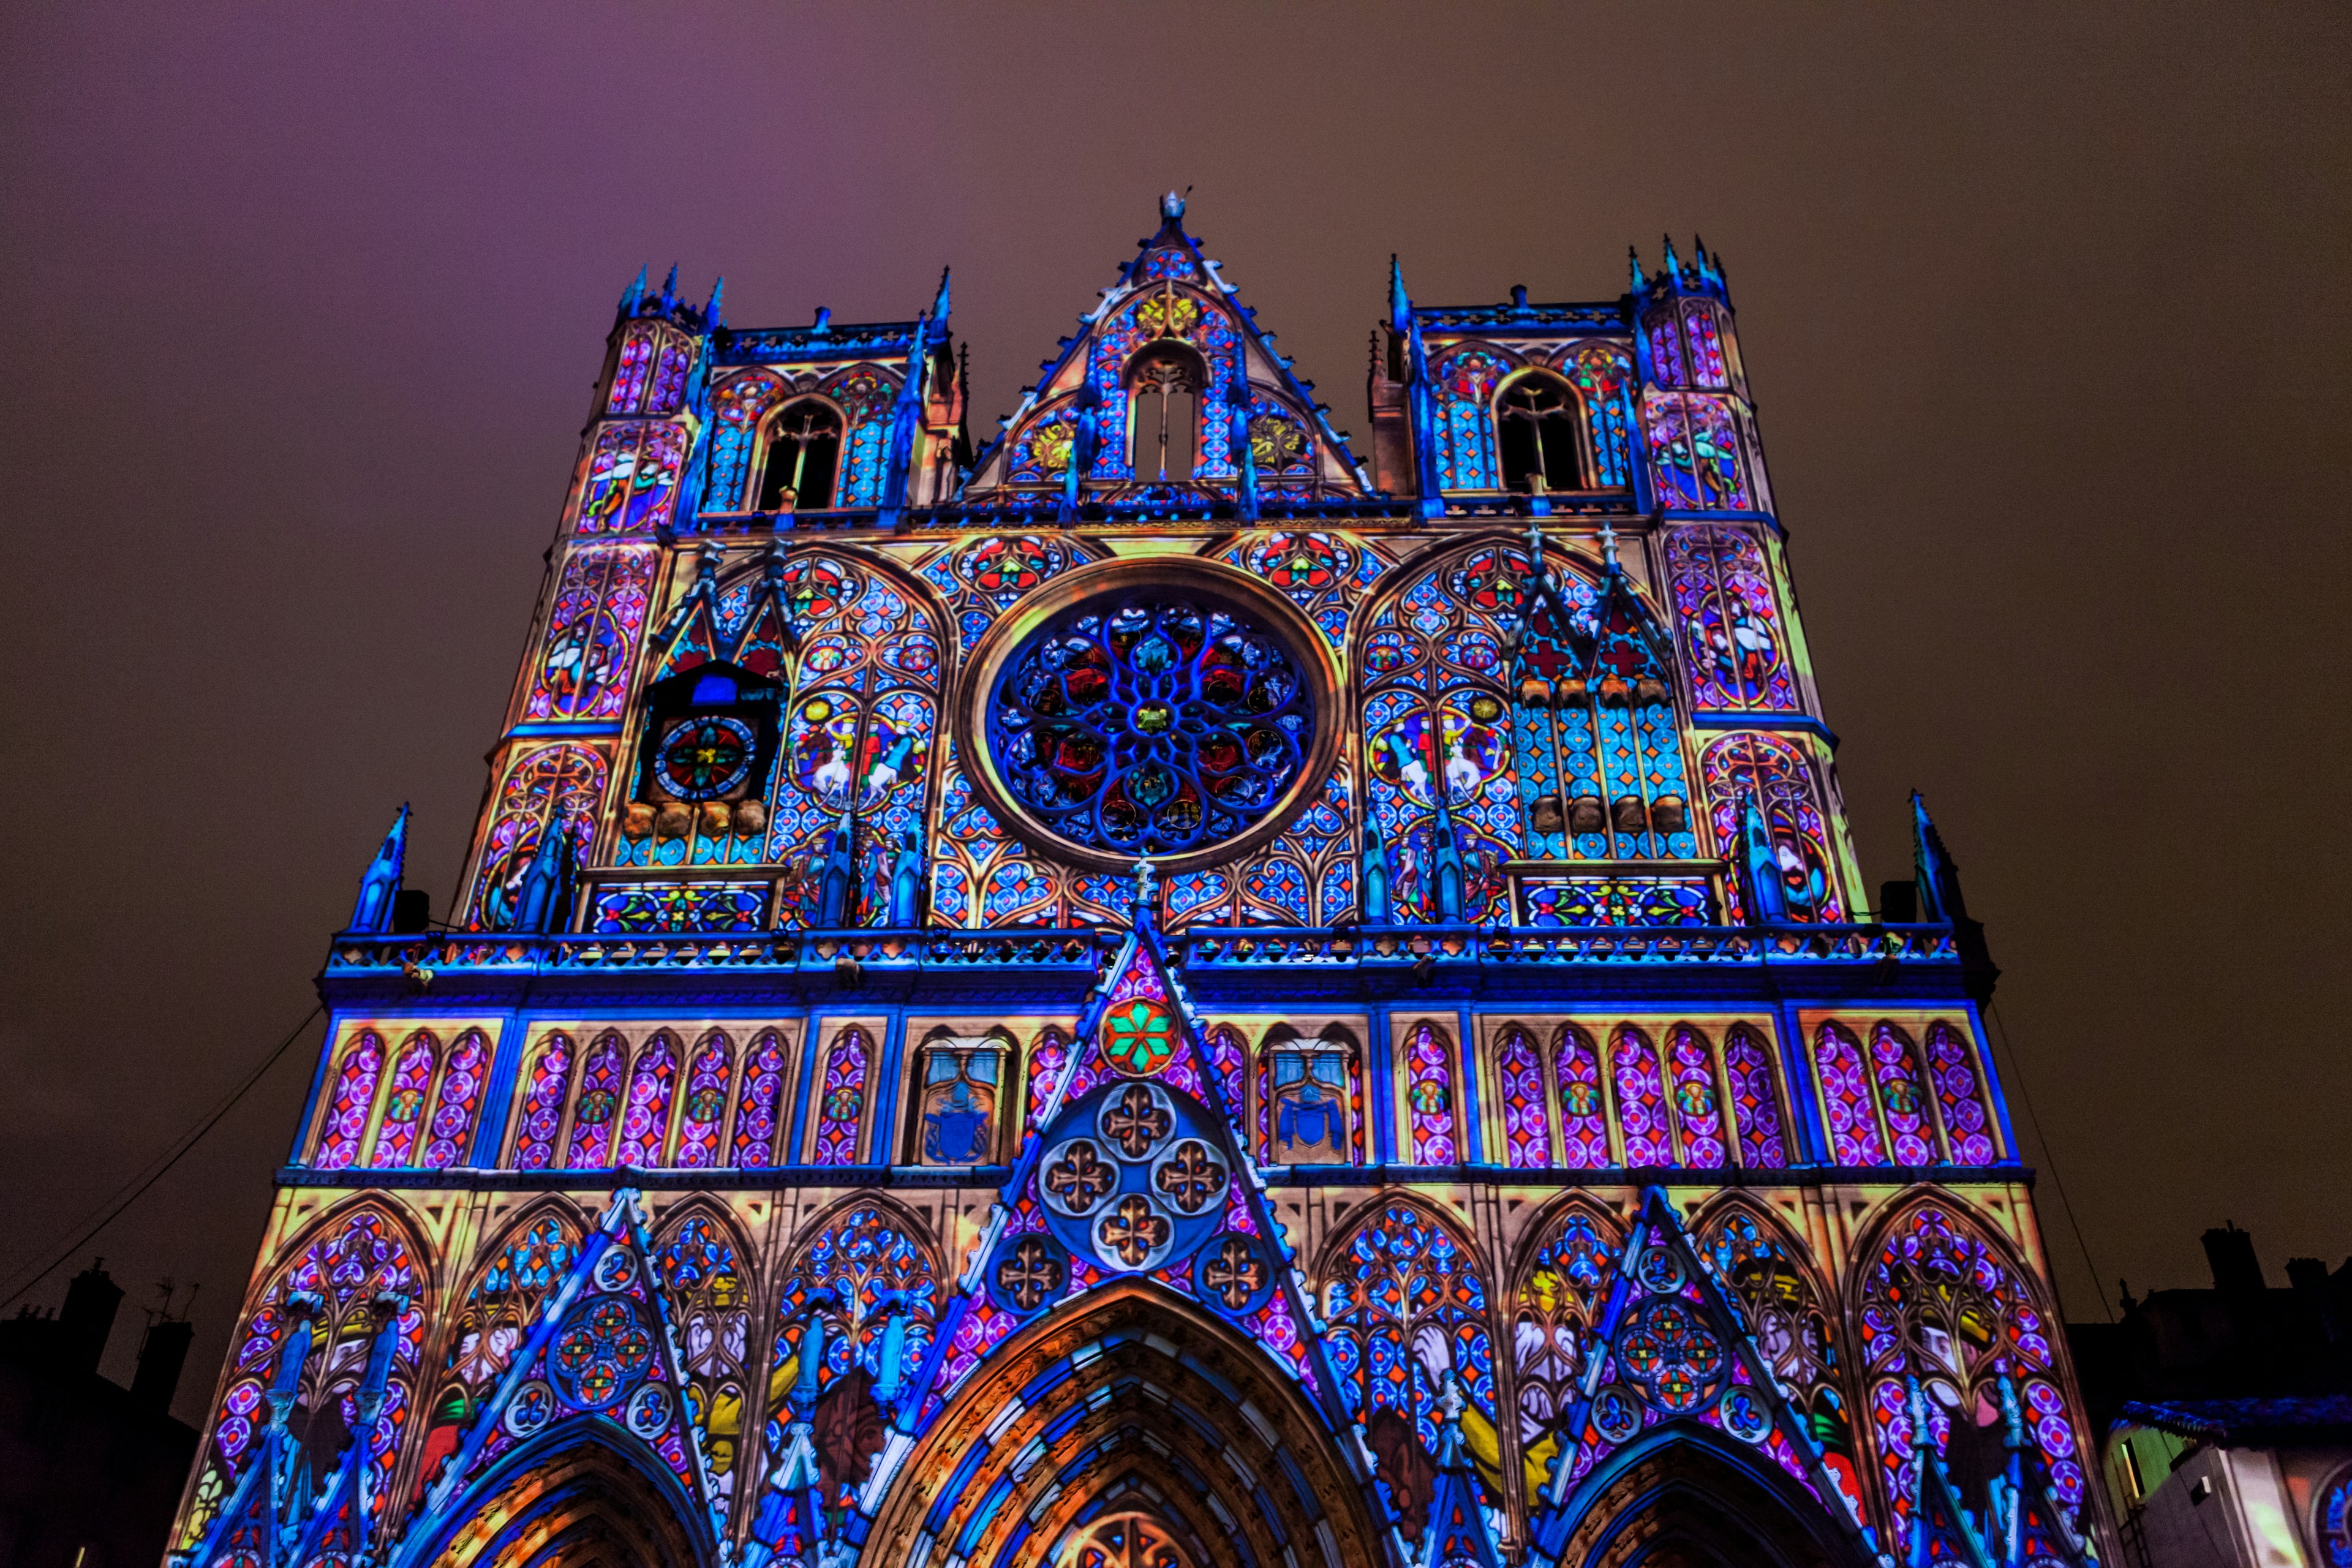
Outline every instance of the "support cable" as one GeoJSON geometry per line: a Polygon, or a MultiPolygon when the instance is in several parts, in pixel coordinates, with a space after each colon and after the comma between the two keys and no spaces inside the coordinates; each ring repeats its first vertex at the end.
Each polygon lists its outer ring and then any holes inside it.
{"type": "Polygon", "coordinates": [[[47,1255],[51,1259],[26,1277],[34,1263],[28,1262],[0,1281],[0,1288],[15,1285],[13,1291],[0,1300],[0,1310],[12,1305],[89,1244],[176,1165],[255,1087],[324,1011],[324,1003],[318,1004],[226,1098],[196,1125],[173,1141],[136,1176],[67,1230],[65,1237],[34,1255],[36,1260],[47,1255]]]}
{"type": "Polygon", "coordinates": [[[2116,1321],[2101,1281],[2103,1278],[2093,1259],[2073,1203],[2066,1191],[2053,1146],[2037,1115],[2018,1054],[2011,1042],[1996,1004],[1988,997],[1985,1010],[1992,1019],[2010,1065],[2010,1077],[2016,1084],[2037,1142],[2041,1144],[2051,1175],[2102,1308],[2110,1324],[2116,1321]]]}

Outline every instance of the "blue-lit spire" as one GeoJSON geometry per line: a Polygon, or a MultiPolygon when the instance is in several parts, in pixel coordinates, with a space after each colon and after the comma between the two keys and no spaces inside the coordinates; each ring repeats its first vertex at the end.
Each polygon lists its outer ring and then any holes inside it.
{"type": "Polygon", "coordinates": [[[724,278],[722,274],[715,279],[712,290],[703,310],[704,325],[706,330],[715,330],[723,325],[721,314],[723,295],[724,278]]]}
{"type": "Polygon", "coordinates": [[[1649,286],[1649,280],[1645,276],[1639,259],[1637,247],[1629,246],[1628,253],[1633,291],[1637,294],[1645,292],[1649,286]]]}
{"type": "Polygon", "coordinates": [[[675,262],[667,274],[659,300],[660,307],[665,313],[675,310],[677,302],[677,288],[678,272],[678,267],[675,262]]]}
{"type": "Polygon", "coordinates": [[[934,331],[943,331],[949,320],[950,311],[950,268],[943,268],[940,285],[931,308],[930,320],[934,331]]]}
{"type": "Polygon", "coordinates": [[[406,835],[410,818],[410,807],[404,804],[364,873],[348,930],[355,933],[380,933],[392,930],[395,899],[403,887],[406,835]]]}
{"type": "Polygon", "coordinates": [[[1399,332],[1407,331],[1412,321],[1412,305],[1402,279],[1398,257],[1392,253],[1390,283],[1390,304],[1392,328],[1399,332]]]}
{"type": "Polygon", "coordinates": [[[1661,274],[1670,284],[1679,287],[1683,281],[1683,269],[1670,234],[1664,237],[1664,256],[1662,263],[1661,274]]]}
{"type": "Polygon", "coordinates": [[[642,266],[639,272],[625,289],[618,306],[619,313],[625,316],[634,313],[645,296],[647,286],[647,269],[642,266]]]}

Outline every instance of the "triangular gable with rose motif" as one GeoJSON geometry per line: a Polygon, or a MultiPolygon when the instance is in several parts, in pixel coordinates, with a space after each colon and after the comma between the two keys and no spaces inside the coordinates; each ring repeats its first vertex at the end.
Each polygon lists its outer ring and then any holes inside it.
{"type": "Polygon", "coordinates": [[[563,1284],[551,1296],[496,1391],[485,1400],[456,1452],[429,1483],[425,1507],[410,1523],[387,1568],[420,1568],[426,1552],[475,1485],[509,1453],[566,1422],[599,1422],[627,1433],[660,1458],[688,1497],[700,1502],[709,1541],[722,1539],[726,1527],[723,1500],[709,1483],[700,1432],[687,1404],[682,1352],[654,1263],[650,1237],[635,1190],[621,1189],[583,1243],[563,1284]]]}
{"type": "Polygon", "coordinates": [[[1870,1558],[1878,1555],[1874,1534],[1863,1521],[1860,1500],[1841,1487],[1777,1384],[1738,1306],[1695,1249],[1662,1189],[1650,1188],[1633,1225],[1561,1429],[1578,1436],[1555,1461],[1550,1479],[1534,1503],[1536,1540],[1548,1553],[1560,1551],[1589,1500],[1579,1493],[1609,1457],[1654,1428],[1674,1422],[1695,1423],[1759,1451],[1802,1487],[1870,1558]]]}

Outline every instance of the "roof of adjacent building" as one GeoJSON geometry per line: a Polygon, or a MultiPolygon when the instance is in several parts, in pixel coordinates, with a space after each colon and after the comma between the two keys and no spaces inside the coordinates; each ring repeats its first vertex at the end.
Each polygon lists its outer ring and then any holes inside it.
{"type": "Polygon", "coordinates": [[[2265,1447],[2352,1440],[2352,1394],[2127,1402],[2120,1407],[2119,1420],[2229,1447],[2265,1447]]]}

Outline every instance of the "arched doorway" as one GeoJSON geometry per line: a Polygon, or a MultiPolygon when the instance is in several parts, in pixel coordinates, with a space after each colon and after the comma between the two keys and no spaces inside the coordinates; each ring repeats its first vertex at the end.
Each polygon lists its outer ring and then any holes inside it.
{"type": "Polygon", "coordinates": [[[1753,1451],[1735,1451],[1706,1428],[1668,1426],[1617,1456],[1584,1481],[1570,1500],[1576,1519],[1557,1561],[1559,1568],[1870,1568],[1850,1531],[1783,1472],[1759,1462],[1753,1451]]]}
{"type": "Polygon", "coordinates": [[[868,1562],[902,1563],[926,1544],[931,1563],[951,1560],[977,1568],[1216,1568],[1294,1562],[1301,1568],[1355,1568],[1387,1562],[1388,1546],[1365,1509],[1366,1488],[1316,1408],[1263,1351],[1171,1292],[1134,1281],[1103,1289],[1019,1331],[992,1354],[900,1467],[866,1547],[868,1562]]]}
{"type": "Polygon", "coordinates": [[[683,1489],[652,1452],[604,1430],[591,1417],[556,1426],[499,1464],[448,1512],[446,1522],[401,1555],[393,1568],[709,1568],[714,1558],[706,1529],[698,1530],[683,1489]]]}

